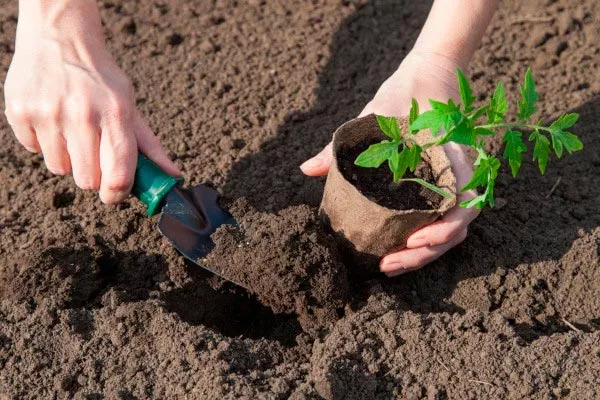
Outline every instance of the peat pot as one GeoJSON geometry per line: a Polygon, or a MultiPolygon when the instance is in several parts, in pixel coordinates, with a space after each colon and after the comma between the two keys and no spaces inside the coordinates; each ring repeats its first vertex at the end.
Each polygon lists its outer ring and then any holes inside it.
{"type": "MultiPolygon", "coordinates": [[[[428,180],[454,195],[452,198],[445,198],[413,182],[401,182],[393,185],[390,172],[389,179],[381,179],[381,185],[389,186],[393,190],[397,191],[394,196],[404,196],[410,192],[424,197],[416,200],[419,207],[409,209],[395,209],[395,203],[390,207],[390,198],[387,201],[375,200],[357,188],[356,174],[351,171],[356,154],[366,149],[371,144],[387,138],[379,127],[374,114],[346,122],[336,130],[333,138],[333,160],[326,181],[323,198],[319,210],[324,223],[329,226],[346,258],[351,257],[354,265],[369,266],[370,270],[376,268],[378,262],[383,256],[395,250],[403,249],[407,239],[415,231],[433,222],[456,204],[456,180],[451,168],[450,162],[441,146],[435,146],[426,150],[423,155],[425,166],[419,167],[415,173],[425,167],[429,177],[428,180]]],[[[365,174],[372,174],[373,179],[387,173],[383,170],[376,174],[376,169],[365,169],[359,173],[365,181],[365,174]]],[[[415,136],[417,142],[423,144],[430,138],[429,132],[420,132],[415,136]]],[[[402,132],[407,132],[408,118],[399,118],[398,121],[402,132]]],[[[379,168],[387,168],[387,162],[379,168]]],[[[366,175],[368,181],[372,176],[366,175]]]]}

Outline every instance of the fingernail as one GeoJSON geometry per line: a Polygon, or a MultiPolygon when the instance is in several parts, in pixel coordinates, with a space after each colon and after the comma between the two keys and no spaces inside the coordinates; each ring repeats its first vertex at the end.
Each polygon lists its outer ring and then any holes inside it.
{"type": "Polygon", "coordinates": [[[302,169],[315,169],[321,166],[322,162],[321,158],[317,157],[314,157],[304,162],[300,167],[302,169]]]}
{"type": "Polygon", "coordinates": [[[407,240],[407,247],[410,248],[415,248],[427,246],[429,245],[429,243],[424,236],[419,236],[412,238],[412,237],[407,240]]]}
{"type": "Polygon", "coordinates": [[[388,273],[393,273],[398,270],[402,270],[403,268],[403,266],[401,264],[397,263],[385,263],[387,264],[382,264],[380,267],[381,272],[388,273]]]}

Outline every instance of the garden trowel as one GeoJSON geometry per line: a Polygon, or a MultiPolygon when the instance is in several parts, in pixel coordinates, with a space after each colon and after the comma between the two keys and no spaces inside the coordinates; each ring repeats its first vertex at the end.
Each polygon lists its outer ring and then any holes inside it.
{"type": "Polygon", "coordinates": [[[215,245],[210,236],[220,226],[225,224],[236,225],[237,223],[229,213],[220,208],[218,204],[218,192],[202,184],[192,187],[185,188],[180,185],[183,179],[170,176],[160,169],[157,165],[142,154],[138,154],[138,158],[132,192],[135,196],[147,206],[147,215],[152,216],[160,212],[158,226],[159,230],[183,256],[192,262],[227,280],[232,280],[203,264],[199,261],[208,255],[215,245]]]}

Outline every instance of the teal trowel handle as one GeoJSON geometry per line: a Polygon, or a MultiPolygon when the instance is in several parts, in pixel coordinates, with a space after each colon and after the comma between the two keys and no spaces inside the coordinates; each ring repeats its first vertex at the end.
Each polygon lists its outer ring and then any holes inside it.
{"type": "Polygon", "coordinates": [[[140,153],[138,153],[138,159],[135,174],[134,182],[131,193],[147,206],[147,215],[152,216],[160,210],[160,205],[163,199],[167,194],[177,183],[182,181],[182,178],[176,178],[169,175],[162,170],[152,161],[140,153]]]}

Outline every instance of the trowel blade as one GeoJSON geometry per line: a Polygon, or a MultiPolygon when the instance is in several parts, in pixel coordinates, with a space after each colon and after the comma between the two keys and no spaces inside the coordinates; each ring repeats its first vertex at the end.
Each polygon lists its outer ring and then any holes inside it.
{"type": "Polygon", "coordinates": [[[218,193],[204,184],[188,188],[184,188],[176,185],[168,194],[160,216],[158,226],[159,230],[173,245],[182,255],[192,262],[213,273],[237,285],[242,286],[199,261],[207,256],[214,247],[214,243],[210,237],[220,225],[237,225],[236,221],[230,214],[219,207],[218,202],[218,193]]]}

